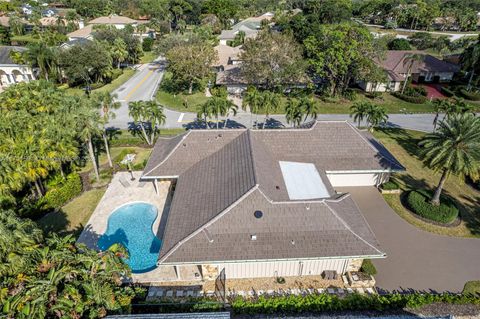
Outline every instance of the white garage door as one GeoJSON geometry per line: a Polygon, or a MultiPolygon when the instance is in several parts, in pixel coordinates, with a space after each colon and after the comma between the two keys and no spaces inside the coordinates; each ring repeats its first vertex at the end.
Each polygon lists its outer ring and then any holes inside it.
{"type": "Polygon", "coordinates": [[[374,186],[379,185],[384,182],[389,180],[389,173],[340,173],[336,174],[332,173],[327,173],[328,178],[333,187],[359,186],[374,186]]]}

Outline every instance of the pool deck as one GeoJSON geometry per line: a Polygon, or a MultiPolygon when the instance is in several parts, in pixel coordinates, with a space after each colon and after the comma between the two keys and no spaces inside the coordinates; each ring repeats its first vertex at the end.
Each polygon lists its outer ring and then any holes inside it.
{"type": "Polygon", "coordinates": [[[145,202],[154,205],[158,211],[158,215],[152,227],[153,233],[160,237],[158,232],[162,215],[164,212],[170,186],[170,182],[166,181],[158,183],[158,195],[152,182],[140,183],[139,179],[142,173],[141,171],[132,172],[136,180],[131,181],[131,175],[127,172],[119,172],[114,175],[104,195],[96,208],[78,239],[77,242],[86,244],[89,248],[98,250],[97,243],[99,238],[107,229],[108,219],[111,213],[119,207],[126,204],[134,202],[145,202]]]}

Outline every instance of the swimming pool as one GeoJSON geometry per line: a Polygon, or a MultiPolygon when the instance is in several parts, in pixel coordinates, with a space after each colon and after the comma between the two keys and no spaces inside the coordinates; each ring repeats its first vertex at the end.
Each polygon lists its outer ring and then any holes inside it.
{"type": "Polygon", "coordinates": [[[124,260],[131,268],[133,273],[142,273],[155,269],[161,244],[161,240],[158,239],[152,231],[152,226],[158,214],[156,207],[147,203],[131,203],[118,208],[109,216],[107,230],[98,240],[98,249],[105,250],[115,243],[121,243],[128,251],[130,257],[124,260]]]}

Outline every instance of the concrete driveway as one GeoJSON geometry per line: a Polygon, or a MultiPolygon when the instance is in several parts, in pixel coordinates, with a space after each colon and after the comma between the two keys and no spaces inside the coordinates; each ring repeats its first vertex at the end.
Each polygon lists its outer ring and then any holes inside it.
{"type": "Polygon", "coordinates": [[[433,234],[420,230],[406,222],[393,211],[383,199],[382,195],[373,187],[350,187],[337,189],[344,192],[350,192],[376,235],[383,251],[387,253],[387,258],[373,261],[379,273],[376,276],[377,288],[392,291],[413,290],[442,292],[446,291],[453,292],[461,292],[466,281],[475,280],[480,280],[480,239],[473,239],[450,237],[433,234]]]}

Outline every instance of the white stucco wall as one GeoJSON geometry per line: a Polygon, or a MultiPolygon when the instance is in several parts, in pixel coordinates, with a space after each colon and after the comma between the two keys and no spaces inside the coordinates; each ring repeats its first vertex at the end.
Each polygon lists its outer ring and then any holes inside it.
{"type": "Polygon", "coordinates": [[[219,272],[225,269],[226,279],[238,278],[249,278],[270,277],[283,276],[281,277],[312,275],[320,275],[326,270],[334,270],[341,274],[345,273],[349,264],[350,259],[326,259],[322,260],[283,261],[261,262],[228,263],[211,265],[217,267],[219,272]]]}
{"type": "Polygon", "coordinates": [[[0,87],[6,87],[12,84],[23,82],[28,82],[36,79],[31,68],[27,66],[17,65],[0,65],[0,87]]]}
{"type": "Polygon", "coordinates": [[[349,173],[326,173],[329,180],[333,187],[338,187],[361,186],[377,186],[389,180],[390,174],[388,173],[357,173],[353,172],[349,173]]]}
{"type": "MultiPolygon", "coordinates": [[[[374,88],[373,89],[374,92],[386,92],[399,91],[401,87],[401,82],[393,82],[395,83],[392,89],[388,88],[388,84],[386,83],[377,83],[376,87],[374,88]]],[[[372,85],[373,86],[375,85],[374,84],[370,82],[358,82],[359,86],[366,92],[372,92],[372,85]]]]}

